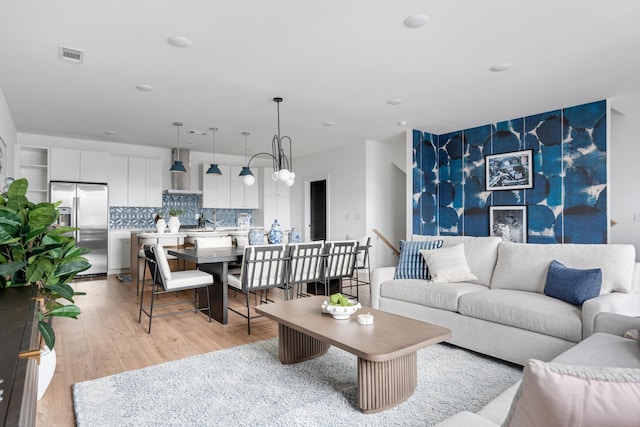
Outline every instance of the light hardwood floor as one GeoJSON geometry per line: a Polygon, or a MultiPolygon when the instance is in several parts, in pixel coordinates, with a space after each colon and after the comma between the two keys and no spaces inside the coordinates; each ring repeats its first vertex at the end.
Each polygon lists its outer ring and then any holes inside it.
{"type": "MultiPolygon", "coordinates": [[[[205,315],[201,313],[190,313],[153,319],[152,334],[147,334],[145,318],[138,324],[139,299],[136,295],[135,282],[120,282],[114,275],[103,279],[73,281],[74,289],[88,293],[75,299],[82,312],[78,319],[55,319],[57,365],[53,379],[42,399],[38,402],[36,424],[40,426],[75,426],[71,387],[75,383],[234,346],[258,341],[277,336],[277,323],[267,318],[252,319],[251,336],[247,335],[246,319],[229,311],[229,323],[223,326],[214,320],[209,324],[205,315]]],[[[360,287],[360,300],[364,305],[368,305],[369,293],[367,287],[360,287]]],[[[241,306],[245,297],[239,293],[235,299],[230,291],[230,304],[241,306]]],[[[270,292],[270,299],[282,300],[281,291],[270,292]]],[[[171,293],[162,298],[175,298],[171,293]]]]}

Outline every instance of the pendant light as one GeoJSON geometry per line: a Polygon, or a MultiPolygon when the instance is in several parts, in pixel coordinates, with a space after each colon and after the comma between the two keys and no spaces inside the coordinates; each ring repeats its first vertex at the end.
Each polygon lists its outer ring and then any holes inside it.
{"type": "Polygon", "coordinates": [[[173,125],[177,127],[177,158],[174,162],[170,169],[170,172],[186,173],[186,169],[183,163],[180,159],[180,127],[184,124],[181,122],[174,122],[173,125]]]}
{"type": "MultiPolygon", "coordinates": [[[[255,182],[255,178],[252,172],[248,166],[243,166],[242,170],[238,176],[243,177],[243,181],[246,186],[252,186],[255,182]]],[[[247,155],[248,151],[247,144],[247,138],[250,133],[245,131],[241,133],[245,138],[245,163],[247,160],[247,155]]]]}
{"type": "Polygon", "coordinates": [[[277,97],[273,99],[277,106],[277,133],[272,140],[272,153],[261,152],[253,155],[241,172],[240,176],[245,177],[245,185],[253,185],[255,179],[250,169],[251,161],[258,156],[269,156],[273,161],[273,171],[272,178],[276,181],[282,181],[289,187],[295,184],[295,174],[292,169],[292,161],[291,148],[292,142],[290,137],[286,136],[281,136],[280,131],[280,103],[283,102],[283,98],[277,97]],[[285,149],[287,144],[289,153],[287,157],[285,149]],[[250,174],[251,178],[247,178],[250,174]]]}
{"type": "Polygon", "coordinates": [[[213,163],[211,163],[206,173],[207,174],[222,175],[222,173],[217,163],[215,163],[216,140],[216,133],[219,129],[215,127],[210,127],[212,128],[208,128],[212,131],[213,135],[213,163]]]}
{"type": "Polygon", "coordinates": [[[291,147],[292,143],[291,138],[287,136],[281,136],[280,131],[280,103],[283,102],[283,98],[277,97],[273,99],[277,106],[277,133],[272,140],[272,151],[274,159],[274,180],[277,172],[278,180],[282,181],[289,187],[294,184],[295,174],[292,169],[291,147]],[[289,157],[285,153],[285,143],[288,143],[289,149],[289,157]]]}

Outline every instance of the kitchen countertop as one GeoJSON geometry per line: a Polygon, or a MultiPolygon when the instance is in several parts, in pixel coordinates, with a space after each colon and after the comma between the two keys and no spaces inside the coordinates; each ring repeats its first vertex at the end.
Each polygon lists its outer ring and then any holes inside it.
{"type": "Polygon", "coordinates": [[[149,231],[135,232],[131,232],[135,234],[140,238],[160,238],[158,237],[166,238],[171,238],[175,237],[176,238],[187,237],[187,234],[183,232],[173,233],[166,232],[164,233],[159,233],[156,231],[149,231]]]}
{"type": "Polygon", "coordinates": [[[216,229],[202,229],[192,228],[180,229],[178,233],[168,233],[170,232],[159,233],[155,230],[150,229],[144,230],[131,230],[131,233],[135,234],[139,237],[143,238],[166,237],[208,237],[227,236],[246,235],[250,229],[244,229],[233,227],[219,227],[216,229]]]}

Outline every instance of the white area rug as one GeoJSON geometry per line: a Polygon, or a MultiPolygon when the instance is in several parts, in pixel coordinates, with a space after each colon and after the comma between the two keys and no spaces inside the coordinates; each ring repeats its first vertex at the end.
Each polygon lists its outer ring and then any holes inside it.
{"type": "Polygon", "coordinates": [[[78,426],[284,426],[430,426],[462,410],[476,411],[522,377],[519,369],[446,344],[435,345],[418,351],[418,386],[414,395],[400,405],[377,414],[363,414],[357,408],[357,372],[355,356],[333,347],[323,356],[300,364],[283,365],[279,362],[277,338],[258,342],[75,384],[73,388],[74,406],[78,426]]]}

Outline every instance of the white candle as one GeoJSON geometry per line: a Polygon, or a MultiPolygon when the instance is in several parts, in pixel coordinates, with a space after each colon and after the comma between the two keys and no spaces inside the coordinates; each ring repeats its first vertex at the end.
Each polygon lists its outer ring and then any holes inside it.
{"type": "Polygon", "coordinates": [[[362,314],[358,315],[358,323],[362,325],[369,325],[373,324],[374,318],[373,320],[373,315],[372,315],[369,313],[365,314],[362,314]]]}

